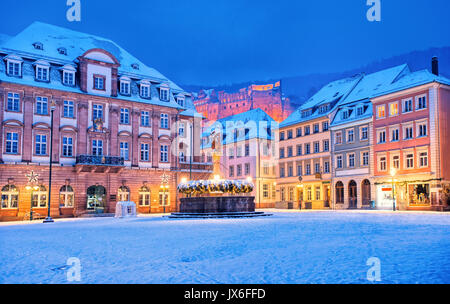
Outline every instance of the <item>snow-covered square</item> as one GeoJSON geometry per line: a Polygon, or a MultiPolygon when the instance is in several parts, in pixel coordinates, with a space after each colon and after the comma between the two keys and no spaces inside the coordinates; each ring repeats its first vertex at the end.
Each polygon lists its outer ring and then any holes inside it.
{"type": "Polygon", "coordinates": [[[372,257],[378,258],[380,262],[380,283],[450,283],[450,215],[433,213],[349,212],[322,211],[318,212],[274,212],[274,216],[245,219],[173,220],[157,215],[123,219],[109,218],[58,220],[52,224],[0,223],[0,283],[70,283],[67,279],[67,260],[72,257],[79,259],[81,266],[81,283],[371,283],[366,276],[371,266],[366,263],[372,257]]]}

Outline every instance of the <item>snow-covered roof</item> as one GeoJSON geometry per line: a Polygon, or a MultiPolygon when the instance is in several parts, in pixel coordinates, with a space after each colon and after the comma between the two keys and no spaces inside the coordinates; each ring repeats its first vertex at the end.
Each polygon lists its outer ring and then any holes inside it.
{"type": "Polygon", "coordinates": [[[384,90],[395,81],[395,80],[403,75],[410,73],[410,70],[407,64],[401,65],[386,69],[373,73],[364,76],[358,84],[344,100],[339,104],[342,105],[365,99],[370,98],[374,95],[384,90]]]}
{"type": "Polygon", "coordinates": [[[293,112],[290,116],[280,123],[280,127],[286,127],[301,122],[321,117],[326,115],[335,108],[336,103],[346,97],[360,80],[362,76],[360,74],[355,76],[334,81],[323,87],[306,102],[293,112]],[[319,110],[314,108],[325,104],[331,104],[327,111],[319,113],[319,110]],[[302,112],[312,109],[311,114],[306,117],[302,117],[302,112]]]}
{"type": "Polygon", "coordinates": [[[422,70],[403,75],[397,79],[391,84],[378,93],[374,94],[373,97],[376,97],[403,90],[422,85],[433,82],[436,82],[448,85],[450,85],[450,79],[447,78],[441,75],[439,76],[435,75],[427,70],[422,70]]]}
{"type": "Polygon", "coordinates": [[[120,63],[119,71],[119,75],[125,74],[139,78],[148,78],[160,82],[168,82],[171,88],[178,91],[182,91],[182,89],[159,72],[153,68],[149,67],[133,56],[114,42],[108,39],[89,34],[83,33],[60,27],[40,22],[34,22],[14,37],[7,39],[4,43],[0,45],[0,48],[7,52],[14,52],[24,57],[39,58],[51,61],[55,60],[65,64],[65,63],[77,61],[77,58],[89,50],[98,48],[103,49],[114,55],[120,63]],[[43,43],[43,50],[37,49],[32,45],[36,42],[43,43]],[[67,51],[67,55],[62,54],[57,50],[64,47],[67,51]],[[137,64],[140,69],[133,69],[132,64],[137,64]]]}
{"type": "MultiPolygon", "coordinates": [[[[278,126],[278,123],[274,120],[265,112],[260,107],[252,110],[227,117],[216,121],[202,132],[202,137],[209,137],[214,131],[218,129],[226,134],[225,138],[222,137],[222,144],[227,144],[255,138],[273,140],[272,134],[268,134],[267,128],[272,131],[278,126]],[[242,132],[238,138],[234,138],[233,131],[238,128],[243,130],[248,129],[248,133],[242,132]]],[[[207,144],[202,144],[202,148],[207,148],[211,147],[211,143],[209,140],[207,144]]]]}

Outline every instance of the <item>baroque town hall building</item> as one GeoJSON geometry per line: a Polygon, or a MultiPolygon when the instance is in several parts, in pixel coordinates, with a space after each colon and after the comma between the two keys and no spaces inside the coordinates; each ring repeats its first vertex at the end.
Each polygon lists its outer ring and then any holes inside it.
{"type": "Polygon", "coordinates": [[[0,220],[22,219],[31,213],[45,215],[47,211],[50,151],[52,145],[52,157],[53,177],[51,193],[51,217],[76,216],[91,212],[114,212],[116,201],[135,201],[140,213],[176,211],[178,200],[176,186],[183,177],[195,179],[209,177],[211,165],[199,163],[200,158],[192,155],[200,155],[201,116],[195,111],[190,95],[153,68],[148,67],[110,40],[42,23],[36,22],[17,35],[0,44],[0,181],[1,198],[0,220]],[[50,135],[53,116],[53,143],[50,135]]]}

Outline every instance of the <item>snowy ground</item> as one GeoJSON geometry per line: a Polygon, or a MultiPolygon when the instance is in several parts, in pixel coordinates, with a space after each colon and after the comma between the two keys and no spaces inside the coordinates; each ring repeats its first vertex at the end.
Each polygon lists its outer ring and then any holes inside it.
{"type": "Polygon", "coordinates": [[[61,220],[51,224],[0,224],[0,283],[67,283],[67,259],[71,257],[79,258],[81,263],[81,283],[370,283],[367,279],[367,260],[371,257],[379,257],[381,264],[381,283],[450,283],[450,214],[440,214],[371,212],[276,212],[274,216],[249,219],[173,220],[155,216],[126,219],[102,218],[95,219],[61,220]]]}

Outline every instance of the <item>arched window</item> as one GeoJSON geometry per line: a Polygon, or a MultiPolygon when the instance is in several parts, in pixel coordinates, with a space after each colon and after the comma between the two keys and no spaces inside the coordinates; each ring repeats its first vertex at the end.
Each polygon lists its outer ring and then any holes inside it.
{"type": "Polygon", "coordinates": [[[38,190],[33,191],[32,198],[32,207],[35,208],[43,208],[47,206],[47,191],[45,186],[41,185],[38,190]]]}
{"type": "Polygon", "coordinates": [[[74,207],[74,192],[72,187],[68,185],[67,185],[60,187],[60,207],[62,208],[67,207],[65,208],[70,208],[74,207]]]}
{"type": "Polygon", "coordinates": [[[344,202],[344,186],[342,182],[340,181],[339,180],[336,184],[336,203],[339,204],[343,204],[344,202]]]}
{"type": "Polygon", "coordinates": [[[17,188],[13,185],[7,185],[2,188],[1,195],[1,208],[4,209],[9,209],[18,208],[18,200],[19,192],[17,188]]]}
{"type": "Polygon", "coordinates": [[[139,205],[142,206],[150,206],[150,190],[148,187],[144,186],[139,189],[139,205]]]}
{"type": "Polygon", "coordinates": [[[130,192],[128,187],[124,186],[120,186],[118,190],[118,201],[129,201],[130,196],[130,192]]]}

